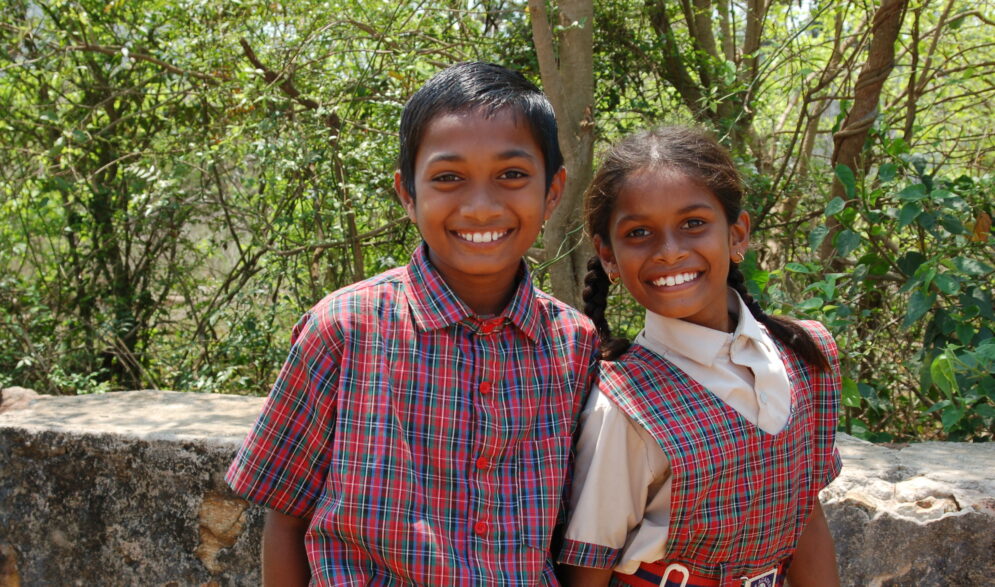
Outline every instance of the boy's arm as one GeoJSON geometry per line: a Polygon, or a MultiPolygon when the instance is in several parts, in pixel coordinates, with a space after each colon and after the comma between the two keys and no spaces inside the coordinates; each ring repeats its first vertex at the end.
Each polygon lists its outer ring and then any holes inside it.
{"type": "Polygon", "coordinates": [[[788,573],[789,582],[794,587],[838,587],[840,583],[833,539],[831,535],[822,508],[817,498],[801,536],[788,573]]]}
{"type": "Polygon", "coordinates": [[[559,566],[564,580],[564,584],[568,587],[603,587],[608,585],[612,574],[612,569],[606,569],[565,565],[559,566]]]}
{"type": "Polygon", "coordinates": [[[305,547],[304,538],[308,525],[308,520],[284,514],[268,509],[265,516],[262,543],[262,565],[263,585],[268,586],[307,586],[310,580],[310,570],[305,547]]]}

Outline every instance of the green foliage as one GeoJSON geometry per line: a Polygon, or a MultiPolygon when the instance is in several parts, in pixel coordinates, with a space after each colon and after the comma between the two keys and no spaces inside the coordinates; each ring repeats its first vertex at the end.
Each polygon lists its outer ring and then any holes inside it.
{"type": "MultiPolygon", "coordinates": [[[[992,298],[995,275],[989,213],[995,185],[991,177],[975,179],[966,176],[950,179],[931,175],[920,157],[907,153],[900,143],[881,136],[882,150],[889,154],[862,183],[850,169],[840,166],[834,171],[846,190],[848,200],[830,199],[824,210],[824,218],[835,217],[843,227],[832,242],[841,261],[828,273],[816,262],[794,262],[775,272],[753,272],[767,298],[791,315],[821,320],[832,329],[845,353],[843,398],[847,430],[872,440],[900,440],[941,437],[959,440],[990,440],[995,426],[995,340],[992,329],[995,321],[992,298]]],[[[810,247],[816,251],[827,234],[818,221],[812,225],[810,247]]]]}

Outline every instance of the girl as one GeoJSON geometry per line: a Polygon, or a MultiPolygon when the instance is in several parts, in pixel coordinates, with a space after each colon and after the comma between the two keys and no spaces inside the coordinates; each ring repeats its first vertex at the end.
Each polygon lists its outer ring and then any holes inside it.
{"type": "Polygon", "coordinates": [[[750,218],[741,208],[743,187],[729,155],[717,142],[697,131],[680,127],[666,127],[630,136],[609,152],[587,193],[585,216],[597,253],[588,266],[585,312],[592,317],[604,340],[598,384],[583,412],[571,513],[561,557],[569,584],[654,586],[781,585],[787,575],[793,585],[839,585],[833,544],[818,498],[818,491],[836,477],[841,466],[835,443],[839,388],[837,349],[823,325],[766,315],[747,292],[739,267],[749,243],[750,218]],[[631,347],[626,340],[612,337],[604,315],[609,284],[620,281],[647,311],[645,327],[631,347]]]}

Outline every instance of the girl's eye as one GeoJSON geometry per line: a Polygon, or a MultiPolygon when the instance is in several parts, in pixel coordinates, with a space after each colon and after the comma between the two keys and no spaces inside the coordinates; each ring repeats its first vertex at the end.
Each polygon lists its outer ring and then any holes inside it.
{"type": "Polygon", "coordinates": [[[650,233],[646,228],[636,228],[627,232],[626,235],[627,237],[638,238],[646,236],[650,233]]]}
{"type": "Polygon", "coordinates": [[[701,227],[705,225],[704,221],[700,219],[690,219],[685,222],[685,226],[692,229],[701,227]]]}

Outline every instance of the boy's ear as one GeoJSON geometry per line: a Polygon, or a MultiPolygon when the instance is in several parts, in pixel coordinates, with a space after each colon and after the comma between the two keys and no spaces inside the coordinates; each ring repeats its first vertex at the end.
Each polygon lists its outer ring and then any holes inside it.
{"type": "Polygon", "coordinates": [[[750,219],[749,214],[745,211],[741,211],[737,221],[730,225],[729,230],[730,241],[729,242],[730,258],[738,262],[740,254],[745,255],[749,246],[750,236],[750,219]]]}
{"type": "Polygon", "coordinates": [[[566,168],[561,166],[559,170],[554,175],[546,194],[545,201],[544,220],[549,220],[553,212],[559,204],[561,200],[566,179],[566,168]]]}
{"type": "Polygon", "coordinates": [[[609,243],[607,243],[598,235],[593,235],[592,240],[596,253],[600,259],[602,267],[606,274],[610,275],[618,273],[617,263],[609,243]]]}
{"type": "Polygon", "coordinates": [[[414,199],[405,187],[403,179],[399,170],[396,170],[394,176],[394,188],[398,197],[405,209],[410,220],[416,224],[415,205],[414,199]]]}

